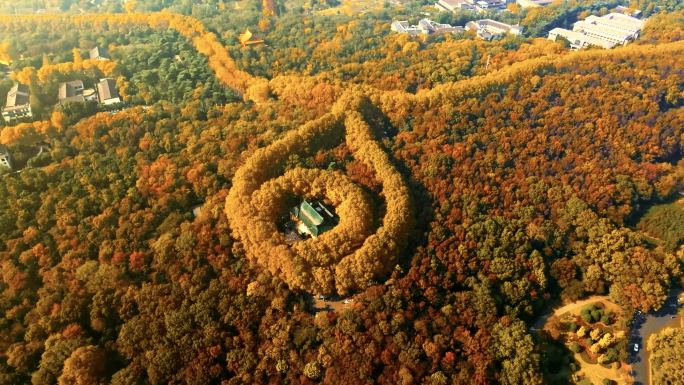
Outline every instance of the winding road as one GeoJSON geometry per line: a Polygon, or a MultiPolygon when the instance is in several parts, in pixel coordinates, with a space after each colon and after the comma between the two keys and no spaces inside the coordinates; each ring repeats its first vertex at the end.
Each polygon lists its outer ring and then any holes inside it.
{"type": "MultiPolygon", "coordinates": [[[[633,316],[632,327],[630,331],[628,349],[628,357],[627,362],[632,366],[631,374],[634,379],[634,385],[650,385],[648,358],[650,357],[645,346],[649,337],[667,327],[680,327],[684,322],[683,316],[677,314],[679,310],[684,304],[678,302],[678,297],[684,290],[680,288],[673,288],[670,293],[664,305],[659,311],[647,314],[637,313],[633,316]],[[639,352],[634,351],[634,344],[639,344],[639,352]]],[[[609,296],[593,296],[586,299],[570,303],[547,313],[540,317],[530,328],[531,333],[543,328],[549,318],[553,315],[558,316],[589,304],[604,301],[610,301],[609,296]]]]}
{"type": "Polygon", "coordinates": [[[681,327],[682,316],[677,314],[678,310],[683,305],[678,302],[678,297],[682,292],[682,288],[675,288],[670,293],[666,302],[660,310],[656,312],[647,314],[639,313],[634,315],[632,328],[630,332],[629,351],[628,363],[633,367],[631,373],[633,377],[635,385],[650,385],[648,358],[649,360],[649,355],[645,346],[649,337],[667,327],[681,327]],[[634,346],[637,342],[639,345],[639,352],[634,352],[634,346]]]}

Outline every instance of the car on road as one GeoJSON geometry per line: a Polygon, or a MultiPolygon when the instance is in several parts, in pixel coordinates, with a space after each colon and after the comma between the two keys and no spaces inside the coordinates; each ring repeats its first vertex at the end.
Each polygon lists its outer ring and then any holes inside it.
{"type": "Polygon", "coordinates": [[[636,343],[634,345],[634,352],[638,352],[639,350],[639,345],[640,344],[636,343]]]}

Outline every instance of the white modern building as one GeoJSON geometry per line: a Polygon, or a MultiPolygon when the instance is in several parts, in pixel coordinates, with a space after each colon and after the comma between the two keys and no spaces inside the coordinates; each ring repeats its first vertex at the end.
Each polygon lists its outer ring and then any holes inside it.
{"type": "Polygon", "coordinates": [[[620,45],[624,45],[638,38],[645,21],[619,13],[611,13],[600,17],[592,15],[583,20],[575,22],[572,31],[560,28],[555,28],[549,32],[548,39],[555,40],[560,36],[569,40],[572,49],[579,49],[591,46],[597,46],[608,49],[620,45]]]}
{"type": "Polygon", "coordinates": [[[425,18],[419,21],[418,27],[423,34],[432,34],[455,33],[462,33],[464,30],[464,28],[459,26],[453,26],[449,24],[445,24],[437,23],[431,20],[425,18]]]}
{"type": "Polygon", "coordinates": [[[481,19],[483,20],[472,21],[467,23],[465,29],[469,31],[475,31],[478,37],[487,40],[492,40],[500,37],[506,34],[519,35],[522,33],[523,27],[519,25],[511,25],[493,20],[489,19],[481,19]]]}
{"type": "Polygon", "coordinates": [[[494,10],[505,10],[507,4],[506,0],[440,0],[435,3],[435,8],[440,11],[455,12],[466,10],[480,12],[484,12],[494,10]]]}
{"type": "Polygon", "coordinates": [[[29,87],[23,84],[16,83],[8,92],[6,101],[6,105],[2,110],[3,119],[8,123],[15,121],[22,118],[28,118],[32,117],[32,111],[30,105],[30,94],[29,87]]]}
{"type": "Polygon", "coordinates": [[[391,25],[391,30],[400,33],[406,33],[414,36],[420,34],[427,35],[449,33],[462,33],[465,28],[458,26],[452,26],[448,24],[444,24],[438,23],[426,18],[419,20],[418,25],[409,25],[409,21],[393,21],[391,25]]]}
{"type": "Polygon", "coordinates": [[[534,8],[546,6],[558,0],[516,0],[517,4],[521,6],[523,8],[534,8]]]}
{"type": "Polygon", "coordinates": [[[421,32],[417,25],[411,26],[408,21],[393,21],[391,24],[391,30],[398,33],[405,33],[411,35],[417,35],[421,32]]]}
{"type": "Polygon", "coordinates": [[[616,44],[606,40],[583,34],[583,33],[561,28],[554,28],[549,32],[548,39],[555,41],[559,36],[564,38],[569,41],[572,49],[580,49],[592,46],[596,46],[608,49],[613,48],[616,44]]]}

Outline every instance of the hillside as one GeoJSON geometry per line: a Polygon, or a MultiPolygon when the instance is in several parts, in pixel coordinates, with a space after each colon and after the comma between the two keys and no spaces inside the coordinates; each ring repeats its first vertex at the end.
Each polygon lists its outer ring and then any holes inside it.
{"type": "MultiPolygon", "coordinates": [[[[46,45],[12,64],[13,77],[37,90],[56,85],[70,76],[112,76],[132,103],[116,110],[81,112],[50,110],[50,103],[35,122],[2,127],[0,142],[28,165],[20,171],[0,175],[0,251],[2,299],[0,384],[239,384],[243,383],[358,384],[543,384],[543,358],[528,328],[551,299],[574,300],[593,294],[608,295],[625,309],[653,310],[662,304],[672,282],[680,278],[683,249],[656,247],[624,224],[641,206],[672,198],[683,185],[681,166],[684,117],[682,13],[661,16],[669,28],[647,28],[639,43],[610,50],[565,51],[560,44],[536,38],[510,38],[490,43],[470,38],[418,43],[384,35],[336,61],[358,24],[339,22],[324,45],[313,38],[314,57],[302,57],[301,66],[256,65],[267,47],[239,48],[224,33],[191,16],[163,12],[89,15],[7,16],[0,19],[0,35],[42,33],[41,40],[74,28],[113,49],[113,68],[78,61],[76,53],[61,53],[42,63],[37,59],[58,47],[46,45]],[[276,223],[293,197],[327,199],[341,219],[334,229],[318,238],[288,246],[276,223]],[[353,303],[343,312],[315,312],[309,299],[318,293],[353,297],[353,303]],[[166,57],[128,57],[148,38],[166,57]],[[44,143],[51,150],[28,161],[35,146],[44,143]],[[160,90],[180,84],[187,89],[177,93],[160,90]],[[374,59],[360,54],[378,47],[374,59]],[[185,74],[173,61],[187,63],[185,74]]],[[[296,51],[283,42],[270,52],[275,56],[296,51]]]]}

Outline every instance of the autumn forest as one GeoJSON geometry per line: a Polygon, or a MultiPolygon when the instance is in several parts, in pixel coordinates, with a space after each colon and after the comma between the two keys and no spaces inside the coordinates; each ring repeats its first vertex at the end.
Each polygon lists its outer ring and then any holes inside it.
{"type": "MultiPolygon", "coordinates": [[[[0,169],[0,385],[313,384],[503,384],[577,384],[572,369],[560,369],[551,352],[552,338],[533,326],[550,309],[594,296],[606,297],[626,314],[661,310],[673,288],[681,287],[684,258],[684,148],[684,10],[678,1],[607,1],[569,0],[538,8],[510,7],[496,19],[525,26],[523,34],[487,41],[470,32],[421,37],[390,32],[390,22],[434,11],[433,18],[456,24],[482,18],[476,14],[436,12],[429,1],[380,2],[359,13],[346,1],[302,0],[247,0],[27,1],[27,8],[49,11],[19,13],[9,1],[0,0],[0,102],[5,105],[15,83],[26,85],[33,116],[0,124],[0,156],[7,152],[12,166],[0,169]],[[639,40],[613,49],[568,50],[567,42],[546,40],[547,31],[592,14],[605,14],[620,4],[640,10],[647,19],[639,40]],[[331,209],[334,227],[314,237],[286,229],[285,222],[309,226],[310,217],[300,223],[291,209],[302,202],[320,202],[331,209]],[[122,100],[112,104],[93,102],[65,103],[60,95],[64,83],[76,80],[94,90],[107,77],[122,100]],[[95,46],[108,56],[101,60],[88,53],[95,46]]],[[[678,378],[681,329],[667,329],[649,342],[660,382],[678,378]]],[[[604,312],[593,321],[629,330],[630,318],[613,319],[604,312]]],[[[617,365],[629,362],[626,344],[610,354],[617,365]]]]}

